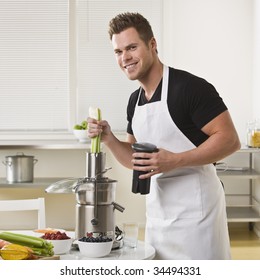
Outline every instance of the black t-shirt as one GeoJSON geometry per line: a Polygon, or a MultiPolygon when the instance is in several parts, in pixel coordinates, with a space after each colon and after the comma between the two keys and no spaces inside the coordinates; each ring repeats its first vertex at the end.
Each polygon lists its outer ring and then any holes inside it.
{"type": "MultiPolygon", "coordinates": [[[[172,68],[170,68],[169,75],[169,81],[167,102],[169,111],[173,121],[186,137],[196,146],[198,146],[205,141],[208,137],[205,133],[202,132],[201,128],[221,113],[227,110],[226,106],[213,85],[212,85],[205,80],[185,71],[172,68]]],[[[132,120],[136,104],[139,94],[139,89],[134,92],[130,96],[127,108],[127,116],[128,124],[127,131],[129,134],[133,134],[132,125],[132,120]]],[[[151,99],[148,102],[143,91],[142,91],[138,106],[143,106],[148,103],[160,101],[161,97],[162,81],[161,81],[151,99]]]]}

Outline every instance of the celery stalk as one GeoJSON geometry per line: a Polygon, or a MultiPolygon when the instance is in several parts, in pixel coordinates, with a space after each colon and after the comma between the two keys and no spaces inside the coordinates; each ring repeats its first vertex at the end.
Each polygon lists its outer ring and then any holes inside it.
{"type": "Polygon", "coordinates": [[[32,247],[43,247],[46,242],[43,239],[26,235],[16,233],[6,232],[1,232],[0,235],[0,239],[6,240],[6,241],[20,245],[32,247]]]}
{"type": "Polygon", "coordinates": [[[43,248],[31,248],[33,252],[33,254],[40,256],[53,256],[54,252],[53,254],[53,249],[43,248]]]}
{"type": "MultiPolygon", "coordinates": [[[[100,153],[101,151],[101,135],[99,135],[94,138],[91,139],[91,153],[100,153]]],[[[101,110],[99,108],[95,108],[91,107],[89,109],[89,115],[90,117],[99,121],[101,120],[101,110]]]]}
{"type": "Polygon", "coordinates": [[[12,243],[24,246],[31,248],[34,254],[42,256],[51,256],[54,254],[53,250],[53,246],[51,242],[48,242],[48,241],[41,238],[27,235],[10,232],[1,232],[0,235],[0,239],[2,239],[11,243],[12,243]]]}

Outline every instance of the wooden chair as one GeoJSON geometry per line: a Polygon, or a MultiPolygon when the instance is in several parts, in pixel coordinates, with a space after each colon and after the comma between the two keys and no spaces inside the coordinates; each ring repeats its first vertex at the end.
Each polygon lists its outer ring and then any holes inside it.
{"type": "Polygon", "coordinates": [[[37,211],[38,213],[38,229],[41,229],[46,228],[45,206],[45,199],[43,198],[35,198],[37,199],[33,199],[13,200],[0,200],[0,211],[12,212],[13,211],[37,211]]]}

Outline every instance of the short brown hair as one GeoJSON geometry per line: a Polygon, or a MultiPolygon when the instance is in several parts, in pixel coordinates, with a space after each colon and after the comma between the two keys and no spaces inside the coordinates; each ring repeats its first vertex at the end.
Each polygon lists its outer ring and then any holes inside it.
{"type": "Polygon", "coordinates": [[[119,14],[115,17],[109,22],[109,28],[108,32],[111,41],[113,34],[118,34],[123,31],[127,29],[132,27],[135,28],[139,35],[142,40],[143,40],[147,45],[150,40],[150,39],[154,37],[152,29],[150,24],[147,19],[142,16],[142,15],[138,13],[134,13],[126,12],[127,13],[123,13],[119,14]]]}

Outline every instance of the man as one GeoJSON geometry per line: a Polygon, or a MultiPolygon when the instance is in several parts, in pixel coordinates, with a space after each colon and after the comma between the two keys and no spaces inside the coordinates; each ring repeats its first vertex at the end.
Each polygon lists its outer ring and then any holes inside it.
{"type": "Polygon", "coordinates": [[[89,118],[89,137],[94,137],[101,133],[103,142],[111,151],[120,163],[129,168],[149,172],[139,177],[143,179],[151,177],[151,185],[150,192],[146,197],[146,209],[147,215],[145,240],[156,248],[156,259],[230,259],[229,239],[226,216],[224,191],[213,164],[234,152],[240,148],[240,142],[227,108],[213,86],[206,81],[187,72],[168,67],[161,62],[157,53],[157,45],[149,22],[141,15],[137,13],[123,13],[112,19],[109,25],[109,33],[118,65],[130,80],[138,80],[141,88],[131,94],[127,109],[128,124],[126,141],[119,141],[112,132],[107,120],[99,121],[89,118]],[[158,153],[134,153],[130,145],[136,142],[149,142],[160,148],[158,153]]]}

